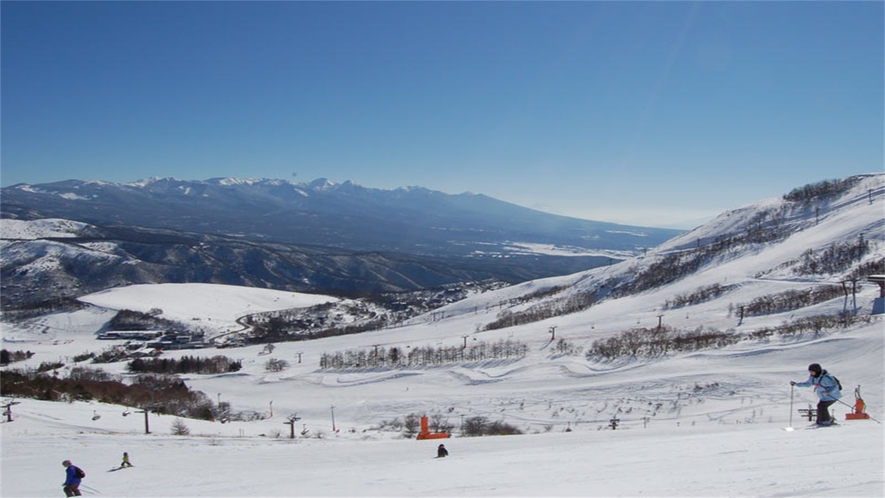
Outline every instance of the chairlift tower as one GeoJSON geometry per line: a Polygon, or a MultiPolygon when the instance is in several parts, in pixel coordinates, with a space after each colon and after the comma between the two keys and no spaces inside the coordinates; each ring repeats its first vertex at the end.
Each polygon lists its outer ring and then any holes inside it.
{"type": "Polygon", "coordinates": [[[16,401],[11,401],[7,403],[3,405],[2,405],[5,409],[4,413],[7,417],[7,422],[12,422],[13,420],[12,413],[12,409],[11,409],[13,405],[20,404],[20,402],[16,401]]]}
{"type": "Polygon", "coordinates": [[[149,411],[158,409],[156,405],[147,405],[140,411],[135,412],[138,413],[143,413],[145,418],[144,417],[145,429],[145,434],[150,434],[149,421],[149,411]]]}
{"type": "Polygon", "coordinates": [[[283,423],[290,426],[290,439],[294,439],[295,438],[294,434],[294,430],[295,422],[296,422],[302,419],[296,415],[298,414],[296,412],[288,417],[286,422],[283,423]]]}

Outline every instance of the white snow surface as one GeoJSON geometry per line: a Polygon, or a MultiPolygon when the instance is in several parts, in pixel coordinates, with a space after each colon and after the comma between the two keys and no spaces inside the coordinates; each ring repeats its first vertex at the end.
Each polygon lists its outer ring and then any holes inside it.
{"type": "Polygon", "coordinates": [[[9,239],[32,240],[49,237],[60,238],[68,238],[78,236],[80,231],[87,227],[85,223],[68,220],[60,219],[22,220],[10,219],[0,219],[0,239],[9,239]]]}
{"type": "MultiPolygon", "coordinates": [[[[379,331],[300,342],[278,343],[270,355],[259,345],[241,348],[168,351],[163,357],[224,355],[243,361],[243,370],[225,375],[182,375],[188,386],[239,410],[264,414],[262,420],[224,423],[184,419],[191,435],[173,436],[174,416],[148,415],[150,434],[145,434],[145,417],[135,409],[96,402],[63,403],[21,399],[12,407],[13,421],[2,423],[2,497],[62,496],[63,460],[68,458],[87,472],[81,490],[84,495],[131,497],[188,496],[278,497],[299,496],[565,496],[692,497],[885,496],[883,451],[885,408],[885,324],[881,315],[870,315],[879,287],[862,281],[855,299],[839,298],[792,312],[738,319],[733,306],[769,294],[840,281],[841,276],[794,276],[784,263],[861,233],[873,244],[873,259],[885,256],[882,186],[885,175],[873,175],[874,185],[864,184],[821,213],[786,214],[797,223],[788,240],[749,247],[723,257],[685,279],[626,298],[607,300],[581,312],[500,330],[478,331],[505,309],[516,312],[529,306],[509,299],[561,285],[576,293],[610,278],[623,278],[669,251],[692,247],[698,238],[713,237],[738,217],[752,217],[754,209],[738,209],[644,256],[588,272],[530,282],[473,296],[397,327],[379,331]],[[688,330],[704,327],[748,333],[808,316],[849,310],[870,320],[849,328],[747,341],[723,348],[606,362],[558,352],[554,335],[585,351],[595,341],[637,327],[653,327],[660,322],[688,330]],[[513,339],[529,345],[525,358],[398,369],[323,370],[318,367],[322,353],[392,347],[452,346],[474,341],[492,342],[513,339]],[[798,411],[818,402],[810,388],[791,388],[789,380],[804,381],[812,361],[837,375],[844,386],[844,402],[833,405],[837,427],[810,430],[798,411]],[[450,439],[409,440],[389,424],[410,414],[441,416],[455,427],[450,439]],[[461,420],[479,416],[522,429],[523,435],[461,437],[461,420]],[[663,309],[664,301],[713,283],[736,286],[714,300],[683,308],[663,309]],[[871,419],[848,421],[858,385],[871,419]],[[285,359],[291,366],[280,372],[268,372],[264,365],[270,359],[285,359]],[[286,417],[298,414],[295,438],[290,439],[286,417]],[[136,467],[116,471],[125,450],[136,467]],[[450,450],[447,459],[433,458],[441,441],[450,450]]],[[[122,343],[96,340],[96,334],[117,309],[162,309],[164,316],[201,320],[206,326],[228,331],[233,319],[260,307],[310,305],[291,293],[257,295],[254,289],[157,285],[115,289],[83,298],[97,307],[2,326],[4,349],[34,351],[34,357],[8,368],[36,368],[43,362],[63,361],[69,370],[72,356],[122,343]]],[[[124,362],[97,366],[128,379],[124,362]]]]}
{"type": "Polygon", "coordinates": [[[143,284],[111,289],[83,296],[78,300],[101,307],[113,310],[127,309],[146,313],[155,309],[161,311],[160,316],[167,319],[188,322],[199,321],[215,331],[226,332],[243,328],[236,324],[236,319],[245,315],[269,311],[308,307],[337,300],[335,297],[283,291],[227,285],[191,283],[189,284],[143,284]]]}

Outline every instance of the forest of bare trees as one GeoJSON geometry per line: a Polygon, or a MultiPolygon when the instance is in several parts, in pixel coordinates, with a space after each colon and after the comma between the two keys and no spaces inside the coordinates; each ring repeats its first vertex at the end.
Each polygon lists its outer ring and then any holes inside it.
{"type": "Polygon", "coordinates": [[[779,293],[766,295],[755,298],[749,303],[736,305],[742,309],[745,316],[755,316],[785,312],[809,306],[830,300],[845,295],[845,290],[842,286],[834,285],[823,285],[801,290],[789,290],[779,293]]]}
{"type": "Polygon", "coordinates": [[[170,375],[142,374],[135,377],[130,384],[123,383],[120,377],[112,375],[103,370],[84,367],[73,367],[69,376],[64,378],[44,372],[24,370],[5,370],[0,378],[0,389],[4,396],[24,397],[52,401],[94,401],[133,407],[150,407],[151,411],[160,413],[207,420],[211,420],[217,415],[217,408],[209,397],[199,391],[191,391],[182,380],[170,375]]]}
{"type": "Polygon", "coordinates": [[[522,311],[514,312],[505,309],[499,313],[496,319],[485,326],[483,330],[495,330],[523,324],[537,322],[545,319],[577,312],[591,307],[596,301],[596,293],[582,292],[564,298],[542,302],[522,311]]]}
{"type": "Polygon", "coordinates": [[[507,340],[501,340],[494,343],[481,342],[464,346],[435,347],[429,346],[410,348],[393,347],[387,348],[381,346],[370,349],[352,350],[322,354],[320,361],[320,369],[404,368],[409,367],[422,367],[464,362],[485,361],[523,358],[527,352],[528,346],[522,342],[507,340]]]}
{"type": "Polygon", "coordinates": [[[700,303],[712,300],[737,287],[733,285],[721,285],[716,283],[709,286],[701,287],[692,292],[685,294],[678,294],[665,302],[663,309],[671,309],[700,304],[700,303]]]}
{"type": "Polygon", "coordinates": [[[872,319],[867,315],[859,315],[852,313],[838,313],[840,314],[820,315],[801,318],[773,327],[764,327],[747,334],[741,334],[731,330],[723,331],[701,327],[688,331],[681,331],[665,326],[654,328],[642,328],[632,329],[607,338],[595,340],[585,354],[588,359],[604,360],[608,361],[621,358],[656,357],[672,353],[697,351],[703,349],[720,348],[735,344],[745,340],[761,340],[774,335],[789,336],[805,333],[821,334],[825,331],[846,327],[872,319]]]}

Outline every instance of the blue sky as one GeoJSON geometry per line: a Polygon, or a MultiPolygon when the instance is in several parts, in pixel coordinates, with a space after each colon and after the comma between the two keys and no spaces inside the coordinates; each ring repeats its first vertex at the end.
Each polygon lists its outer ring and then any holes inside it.
{"type": "Polygon", "coordinates": [[[350,180],[373,189],[419,186],[454,194],[469,191],[558,214],[638,225],[691,227],[727,209],[783,194],[806,183],[883,170],[883,2],[559,2],[2,2],[0,6],[2,46],[2,185],[43,183],[73,178],[126,182],[154,176],[196,180],[218,177],[350,180]]]}

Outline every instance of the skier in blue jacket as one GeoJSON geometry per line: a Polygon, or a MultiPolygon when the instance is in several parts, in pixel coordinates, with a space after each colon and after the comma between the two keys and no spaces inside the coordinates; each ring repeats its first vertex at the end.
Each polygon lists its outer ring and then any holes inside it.
{"type": "Polygon", "coordinates": [[[81,478],[77,477],[76,468],[71,462],[70,460],[64,460],[62,464],[66,469],[66,479],[63,485],[63,489],[65,493],[66,497],[77,496],[81,496],[79,489],[81,482],[81,478]]]}
{"type": "Polygon", "coordinates": [[[829,407],[842,397],[838,381],[817,363],[813,363],[807,367],[810,375],[807,381],[799,383],[793,381],[789,382],[792,386],[807,387],[813,386],[816,394],[820,400],[817,406],[817,425],[824,426],[832,425],[834,421],[832,419],[829,412],[829,407]]]}

